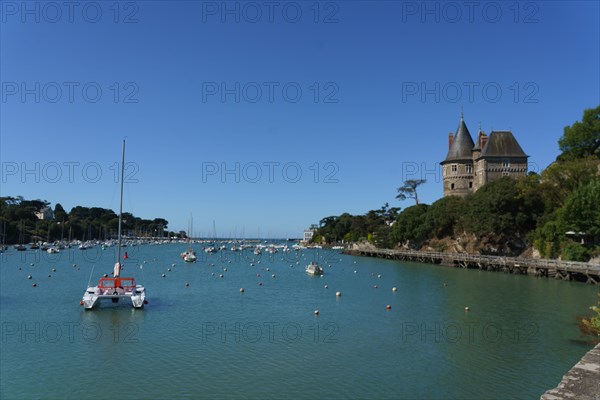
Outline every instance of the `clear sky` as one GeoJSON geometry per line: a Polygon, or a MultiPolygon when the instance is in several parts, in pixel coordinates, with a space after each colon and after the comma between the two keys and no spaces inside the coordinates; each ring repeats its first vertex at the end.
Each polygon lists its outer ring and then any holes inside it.
{"type": "Polygon", "coordinates": [[[243,2],[161,1],[36,2],[2,1],[1,5],[0,72],[1,90],[0,117],[1,195],[46,200],[67,208],[79,205],[118,209],[118,185],[114,179],[122,139],[127,137],[125,210],[143,218],[165,217],[173,230],[187,229],[190,212],[194,217],[195,235],[213,234],[213,219],[219,236],[300,237],[302,230],[324,217],[344,213],[362,214],[385,204],[406,207],[412,203],[395,201],[396,188],[406,179],[427,178],[419,196],[429,204],[443,195],[439,163],[446,156],[448,132],[457,130],[461,109],[473,137],[480,123],[484,131],[511,129],[529,156],[532,170],[541,170],[556,158],[563,128],[581,118],[584,109],[600,104],[600,10],[598,1],[470,2],[356,1],[243,2]]]}

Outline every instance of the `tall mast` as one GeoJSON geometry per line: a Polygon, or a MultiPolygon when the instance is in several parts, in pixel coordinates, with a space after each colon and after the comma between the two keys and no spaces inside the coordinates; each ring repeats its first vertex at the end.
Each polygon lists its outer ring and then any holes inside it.
{"type": "Polygon", "coordinates": [[[118,233],[118,245],[117,258],[116,262],[120,264],[121,255],[121,251],[122,237],[121,239],[122,231],[122,218],[123,196],[124,172],[125,148],[125,140],[123,140],[122,147],[122,156],[121,169],[120,192],[120,206],[119,210],[118,233]]]}

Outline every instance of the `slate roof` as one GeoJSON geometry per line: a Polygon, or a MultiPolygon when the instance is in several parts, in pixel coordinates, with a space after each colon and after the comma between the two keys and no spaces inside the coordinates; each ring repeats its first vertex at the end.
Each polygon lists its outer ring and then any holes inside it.
{"type": "Polygon", "coordinates": [[[472,150],[474,146],[474,143],[466,125],[461,114],[461,118],[456,132],[454,136],[453,142],[444,161],[444,162],[464,160],[472,160],[472,150]]]}
{"type": "Polygon", "coordinates": [[[511,131],[497,131],[495,132],[491,132],[487,142],[483,149],[480,157],[528,157],[523,150],[513,135],[511,131]]]}

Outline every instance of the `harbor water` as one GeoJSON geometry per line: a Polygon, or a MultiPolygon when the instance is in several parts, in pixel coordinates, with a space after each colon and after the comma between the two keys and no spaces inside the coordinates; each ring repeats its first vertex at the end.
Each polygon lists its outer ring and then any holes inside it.
{"type": "Polygon", "coordinates": [[[336,250],[312,249],[256,255],[249,251],[224,250],[207,255],[197,243],[198,261],[187,265],[178,255],[188,247],[182,244],[128,246],[123,276],[131,276],[146,287],[149,304],[137,311],[128,304],[102,303],[100,307],[86,312],[79,302],[89,282],[94,286],[100,277],[113,271],[115,248],[66,249],[55,255],[37,251],[16,252],[13,248],[0,255],[0,317],[2,325],[0,360],[0,399],[64,398],[114,399],[118,395],[133,399],[230,398],[270,399],[359,398],[388,399],[465,399],[536,398],[559,382],[561,378],[592,346],[579,333],[576,315],[589,315],[588,307],[596,302],[597,287],[548,279],[345,255],[336,250]],[[303,268],[313,260],[325,268],[323,277],[308,275],[303,268]]]}

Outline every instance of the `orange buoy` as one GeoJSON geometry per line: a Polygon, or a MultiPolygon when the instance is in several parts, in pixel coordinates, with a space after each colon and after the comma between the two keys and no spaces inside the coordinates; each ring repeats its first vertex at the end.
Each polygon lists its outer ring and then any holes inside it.
{"type": "Polygon", "coordinates": [[[82,305],[84,304],[83,300],[81,300],[79,304],[82,305]]]}

